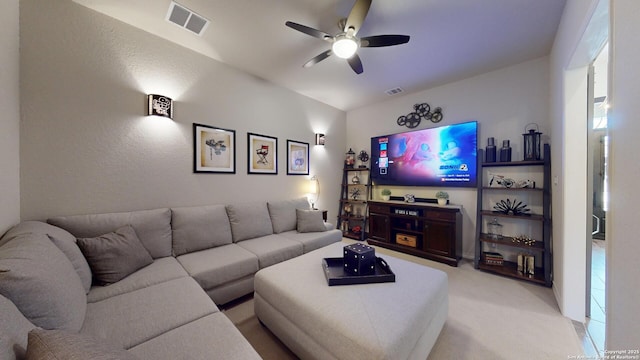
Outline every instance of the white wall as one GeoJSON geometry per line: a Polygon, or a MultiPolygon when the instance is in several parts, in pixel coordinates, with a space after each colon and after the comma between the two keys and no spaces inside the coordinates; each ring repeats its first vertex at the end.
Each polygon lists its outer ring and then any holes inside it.
{"type": "MultiPolygon", "coordinates": [[[[536,122],[544,134],[543,140],[547,139],[550,127],[548,116],[548,57],[538,59],[420,92],[409,94],[370,106],[347,112],[347,148],[351,147],[358,152],[365,148],[370,154],[370,137],[407,131],[409,128],[397,126],[396,119],[413,111],[413,104],[426,102],[433,107],[443,107],[444,119],[437,125],[423,120],[415,130],[474,120],[479,122],[478,148],[484,148],[487,144],[487,137],[495,137],[499,148],[503,139],[510,139],[513,150],[512,160],[522,159],[523,132],[527,123],[536,122]]],[[[473,259],[476,218],[476,190],[448,188],[451,203],[463,206],[463,257],[473,259]]],[[[433,198],[435,193],[442,188],[392,188],[393,195],[402,195],[412,193],[419,197],[433,198]]]]}
{"type": "Polygon", "coordinates": [[[582,93],[585,73],[584,66],[597,55],[600,34],[591,28],[610,19],[609,102],[609,122],[610,150],[609,157],[610,209],[607,215],[607,251],[606,348],[610,350],[624,350],[637,349],[640,330],[640,317],[637,300],[640,296],[640,289],[637,285],[640,271],[635,260],[640,251],[637,235],[640,230],[637,206],[640,196],[635,189],[640,172],[637,159],[637,135],[640,129],[637,119],[637,100],[640,96],[640,71],[636,65],[640,60],[640,50],[637,46],[637,35],[640,31],[637,20],[640,16],[640,3],[632,0],[568,0],[551,56],[551,116],[560,120],[552,124],[553,143],[559,145],[554,148],[552,158],[562,160],[554,162],[553,172],[560,180],[554,191],[564,195],[554,197],[554,224],[555,278],[554,289],[563,314],[573,319],[584,321],[584,288],[585,274],[581,260],[585,255],[584,227],[569,218],[576,210],[576,205],[585,197],[574,184],[585,179],[563,170],[566,163],[582,161],[585,152],[574,144],[571,114],[574,106],[566,96],[572,92],[582,93]],[[577,76],[582,71],[582,80],[577,76]]]}
{"type": "Polygon", "coordinates": [[[637,262],[640,246],[638,239],[640,228],[638,205],[640,201],[640,192],[636,191],[640,174],[638,159],[640,125],[638,114],[638,100],[640,96],[640,49],[638,45],[638,35],[640,31],[640,2],[633,0],[611,0],[611,50],[610,54],[611,102],[609,121],[610,148],[609,175],[611,187],[611,202],[607,236],[607,349],[631,350],[639,348],[640,314],[638,302],[640,298],[640,267],[637,262]]]}
{"type": "Polygon", "coordinates": [[[0,236],[10,227],[20,221],[20,190],[19,135],[20,131],[19,70],[19,0],[9,0],[3,2],[3,9],[0,13],[0,21],[3,25],[0,34],[0,110],[0,160],[0,236]]]}
{"type": "Polygon", "coordinates": [[[298,197],[308,192],[308,176],[286,176],[286,139],[310,142],[311,174],[318,174],[322,190],[318,206],[330,210],[330,220],[336,217],[345,135],[345,113],[242,72],[71,2],[24,0],[21,4],[21,49],[23,120],[21,136],[22,198],[22,219],[43,219],[56,215],[122,211],[170,206],[183,206],[298,197]],[[236,130],[236,174],[193,174],[193,122],[236,130]],[[248,131],[278,137],[279,175],[247,175],[247,135],[248,131]],[[147,93],[159,93],[172,97],[175,102],[174,121],[144,117],[147,93]],[[327,146],[320,148],[313,147],[315,131],[327,134],[327,146]]]}
{"type": "Polygon", "coordinates": [[[551,106],[552,129],[552,142],[557,145],[552,150],[552,177],[558,180],[552,189],[554,194],[553,200],[554,278],[554,291],[562,313],[569,318],[580,321],[585,321],[587,220],[585,210],[586,206],[587,164],[587,66],[595,58],[607,35],[607,4],[598,0],[569,0],[566,5],[550,57],[551,61],[551,80],[550,84],[551,106]]]}

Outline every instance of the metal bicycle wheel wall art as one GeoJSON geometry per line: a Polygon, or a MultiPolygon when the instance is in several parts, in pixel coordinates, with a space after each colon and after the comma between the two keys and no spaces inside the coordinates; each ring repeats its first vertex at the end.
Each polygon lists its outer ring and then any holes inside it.
{"type": "Polygon", "coordinates": [[[420,123],[422,119],[428,120],[434,123],[440,122],[443,118],[442,108],[438,107],[434,108],[432,113],[429,103],[422,103],[413,105],[414,111],[406,115],[400,116],[397,120],[397,124],[400,126],[405,126],[409,128],[413,128],[417,127],[420,123]]]}

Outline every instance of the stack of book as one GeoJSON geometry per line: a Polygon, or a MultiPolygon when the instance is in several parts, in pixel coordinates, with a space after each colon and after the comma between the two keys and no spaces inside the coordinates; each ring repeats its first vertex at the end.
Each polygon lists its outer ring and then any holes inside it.
{"type": "Polygon", "coordinates": [[[503,257],[501,254],[494,252],[484,252],[485,264],[490,265],[498,265],[502,266],[503,264],[503,257]]]}

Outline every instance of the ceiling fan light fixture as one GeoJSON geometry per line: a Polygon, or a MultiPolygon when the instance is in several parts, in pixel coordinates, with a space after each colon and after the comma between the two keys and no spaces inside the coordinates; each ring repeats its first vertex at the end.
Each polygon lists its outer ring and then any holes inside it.
{"type": "Polygon", "coordinates": [[[352,57],[356,52],[359,46],[357,39],[348,35],[344,34],[345,35],[339,35],[335,37],[335,40],[332,45],[332,52],[340,58],[347,59],[352,57]]]}

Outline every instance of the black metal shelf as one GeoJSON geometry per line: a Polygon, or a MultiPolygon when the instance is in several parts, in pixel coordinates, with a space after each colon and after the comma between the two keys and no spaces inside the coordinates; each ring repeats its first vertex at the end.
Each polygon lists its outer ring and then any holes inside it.
{"type": "Polygon", "coordinates": [[[500,162],[484,162],[479,165],[482,167],[501,167],[524,166],[544,166],[546,161],[542,160],[535,160],[533,161],[522,161],[500,162]]]}
{"type": "Polygon", "coordinates": [[[551,180],[550,145],[544,144],[543,160],[483,163],[484,153],[482,149],[478,149],[478,167],[477,206],[475,254],[474,263],[476,269],[511,277],[544,285],[548,287],[552,287],[553,277],[551,243],[551,197],[550,188],[551,180]],[[495,211],[482,209],[484,192],[535,193],[542,193],[542,214],[511,215],[495,211]],[[542,188],[507,188],[486,186],[483,181],[484,173],[484,168],[495,167],[525,167],[528,166],[537,166],[543,168],[536,171],[542,171],[543,179],[542,188]],[[482,231],[484,217],[496,217],[537,222],[542,229],[542,238],[537,241],[530,246],[522,243],[514,242],[512,237],[504,237],[497,239],[491,237],[482,231]],[[515,262],[504,260],[503,265],[490,265],[485,263],[482,258],[485,244],[495,244],[496,249],[490,250],[495,252],[509,248],[524,249],[534,252],[541,263],[536,263],[534,276],[524,275],[518,271],[515,262]]]}
{"type": "Polygon", "coordinates": [[[497,217],[512,218],[516,218],[525,220],[538,221],[542,221],[544,220],[544,216],[539,214],[517,215],[506,214],[501,212],[494,211],[488,210],[481,210],[480,213],[481,215],[497,217]]]}
{"type": "Polygon", "coordinates": [[[369,173],[370,169],[367,167],[362,168],[358,167],[352,168],[344,168],[342,180],[338,214],[336,228],[342,231],[344,237],[359,240],[364,240],[368,209],[368,200],[370,196],[371,186],[371,178],[369,173]],[[366,181],[358,183],[351,182],[351,172],[366,172],[366,181]],[[358,199],[353,199],[349,190],[357,186],[364,187],[363,191],[359,194],[358,199]],[[362,215],[358,216],[350,215],[356,211],[352,209],[348,212],[344,210],[348,206],[357,207],[362,215]],[[358,227],[360,231],[352,231],[358,227]]]}
{"type": "Polygon", "coordinates": [[[544,188],[516,188],[496,187],[484,187],[480,188],[484,191],[489,190],[501,191],[514,192],[524,192],[528,191],[535,192],[544,192],[544,188]]]}
{"type": "Polygon", "coordinates": [[[481,233],[479,239],[481,242],[498,244],[500,245],[513,247],[525,249],[538,252],[544,252],[544,243],[540,241],[536,241],[533,245],[528,245],[521,243],[515,242],[514,238],[507,236],[503,236],[497,239],[492,237],[491,235],[485,233],[481,233]]]}

